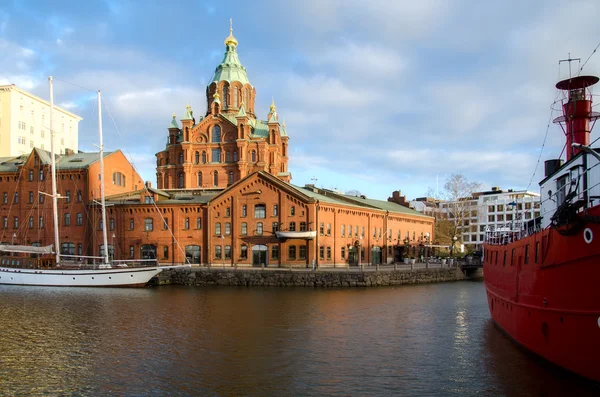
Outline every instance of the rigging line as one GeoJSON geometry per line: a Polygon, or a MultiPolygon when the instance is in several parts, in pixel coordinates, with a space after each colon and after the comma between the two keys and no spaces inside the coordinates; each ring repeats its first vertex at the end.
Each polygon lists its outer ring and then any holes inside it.
{"type": "MultiPolygon", "coordinates": [[[[551,109],[549,118],[545,134],[543,141],[537,161],[532,175],[528,185],[527,186],[526,190],[529,190],[537,171],[543,152],[547,139],[549,130],[552,120],[553,113],[553,109],[551,105],[550,109],[551,109]]],[[[553,106],[555,102],[558,97],[558,93],[557,96],[553,104],[553,106]]]]}
{"type": "Polygon", "coordinates": [[[600,41],[598,44],[592,52],[588,57],[584,63],[580,68],[577,74],[577,75],[581,75],[580,74],[585,66],[589,60],[596,52],[600,46],[600,41]]]}
{"type": "MultiPolygon", "coordinates": [[[[178,239],[175,237],[173,232],[167,222],[167,228],[172,238],[176,243],[186,262],[189,263],[189,261],[185,255],[185,252],[180,244],[178,239]]],[[[116,130],[119,136],[122,137],[121,133],[115,121],[108,105],[108,101],[105,100],[103,103],[116,130]]],[[[139,171],[138,171],[132,156],[127,147],[125,150],[131,160],[131,164],[137,174],[140,175],[139,171]]],[[[165,223],[165,219],[156,204],[154,200],[152,200],[152,204],[159,215],[164,225],[165,223]]],[[[142,190],[148,192],[148,188],[144,182],[143,185],[142,190]]]]}
{"type": "Polygon", "coordinates": [[[64,80],[61,79],[54,76],[53,75],[53,79],[59,81],[60,81],[85,90],[96,93],[97,91],[98,90],[93,90],[71,82],[64,80]]]}

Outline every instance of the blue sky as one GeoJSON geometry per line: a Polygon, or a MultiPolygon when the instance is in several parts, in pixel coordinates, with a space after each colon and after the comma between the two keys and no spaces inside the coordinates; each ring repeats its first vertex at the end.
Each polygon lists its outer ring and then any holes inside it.
{"type": "MultiPolygon", "coordinates": [[[[47,99],[47,75],[55,76],[55,102],[84,117],[80,125],[80,150],[92,151],[98,138],[94,93],[60,80],[93,90],[101,89],[115,124],[106,111],[104,123],[106,149],[123,149],[145,179],[156,183],[154,154],[164,148],[172,112],[180,116],[189,102],[197,114],[206,111],[205,87],[224,54],[223,40],[228,34],[229,18],[233,18],[239,56],[257,93],[257,114],[265,120],[272,96],[281,120],[285,120],[290,138],[290,167],[295,185],[310,183],[343,191],[358,190],[371,198],[385,199],[398,189],[410,198],[421,196],[439,180],[440,188],[451,173],[460,173],[487,186],[526,189],[536,167],[556,91],[556,79],[568,77],[568,68],[557,64],[570,53],[584,62],[600,41],[600,2],[593,0],[532,2],[513,1],[491,2],[451,0],[390,1],[378,0],[228,1],[64,1],[4,0],[0,5],[0,84],[13,83],[47,99]]],[[[552,125],[530,190],[538,191],[544,160],[558,156],[564,141],[560,128],[552,125]]],[[[583,73],[600,75],[600,54],[593,55],[585,66],[583,73]]]]}

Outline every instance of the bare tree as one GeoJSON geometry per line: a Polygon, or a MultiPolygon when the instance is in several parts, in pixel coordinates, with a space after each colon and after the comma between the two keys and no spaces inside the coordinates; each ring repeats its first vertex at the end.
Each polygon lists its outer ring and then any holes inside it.
{"type": "Polygon", "coordinates": [[[440,234],[436,234],[441,241],[452,243],[455,237],[459,240],[463,229],[470,227],[468,219],[471,217],[471,211],[476,211],[476,207],[473,206],[473,193],[481,189],[481,183],[468,181],[462,174],[452,174],[447,180],[441,193],[441,197],[446,201],[446,205],[447,221],[441,221],[438,230],[440,234]]]}

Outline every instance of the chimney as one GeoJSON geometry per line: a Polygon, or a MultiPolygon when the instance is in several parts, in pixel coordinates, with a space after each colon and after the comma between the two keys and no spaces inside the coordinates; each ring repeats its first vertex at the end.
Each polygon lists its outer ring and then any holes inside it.
{"type": "Polygon", "coordinates": [[[146,181],[145,184],[146,188],[151,188],[152,186],[151,181],[146,181]]]}

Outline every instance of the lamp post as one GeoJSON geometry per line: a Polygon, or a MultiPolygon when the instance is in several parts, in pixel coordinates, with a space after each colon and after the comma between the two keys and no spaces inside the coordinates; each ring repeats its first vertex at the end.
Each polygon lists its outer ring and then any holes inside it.
{"type": "Polygon", "coordinates": [[[452,257],[455,247],[454,249],[457,240],[458,240],[457,236],[453,236],[452,241],[451,251],[451,255],[452,257]]]}

